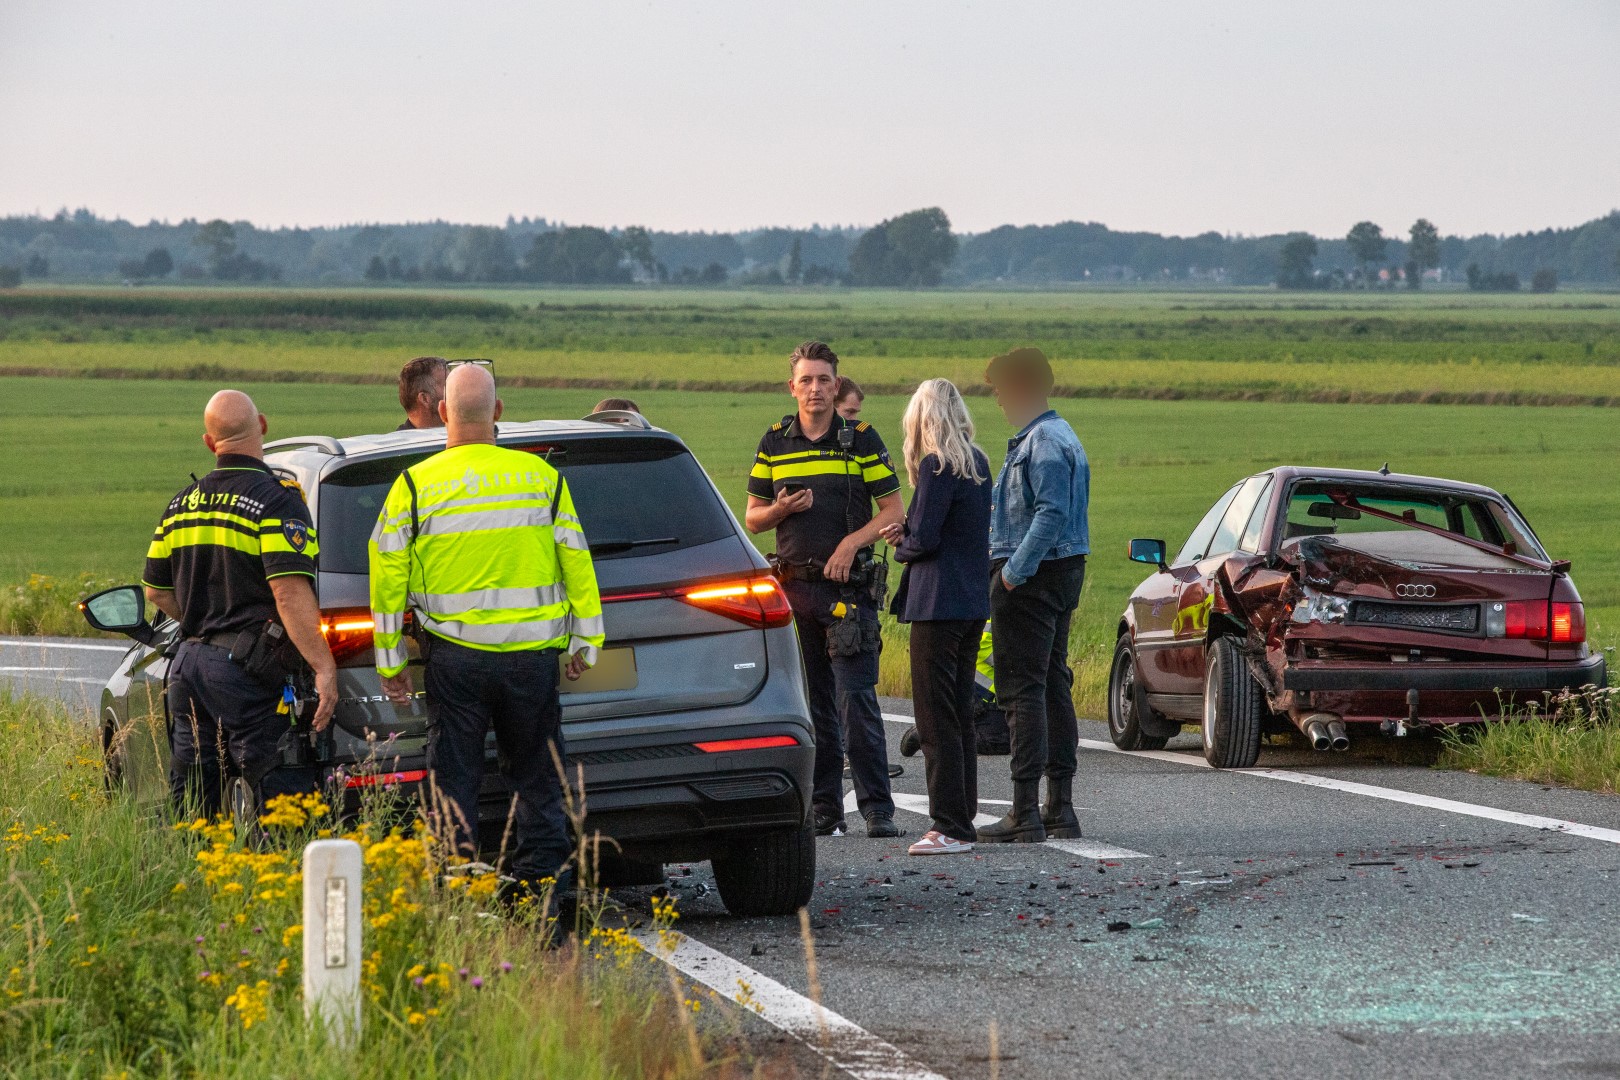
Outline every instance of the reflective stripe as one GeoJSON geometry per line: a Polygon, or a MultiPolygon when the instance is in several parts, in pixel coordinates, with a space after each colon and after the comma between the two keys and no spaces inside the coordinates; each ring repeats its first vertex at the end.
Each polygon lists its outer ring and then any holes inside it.
{"type": "Polygon", "coordinates": [[[261,549],[259,539],[256,535],[250,536],[236,529],[222,526],[192,526],[173,529],[164,538],[168,549],[202,545],[216,545],[255,555],[260,554],[261,549]]]}
{"type": "Polygon", "coordinates": [[[429,504],[418,502],[418,517],[447,510],[507,503],[538,502],[549,506],[552,500],[552,493],[543,491],[533,492],[519,491],[501,495],[467,497],[429,504]]]}
{"type": "Polygon", "coordinates": [[[576,614],[569,616],[569,632],[571,636],[581,638],[595,638],[599,639],[605,637],[605,626],[603,616],[599,614],[586,616],[576,614]]]}
{"type": "Polygon", "coordinates": [[[428,630],[467,644],[492,646],[524,643],[561,645],[565,641],[568,619],[564,617],[537,621],[485,624],[472,624],[451,620],[438,620],[429,615],[424,617],[428,630]]]}
{"type": "Polygon", "coordinates": [[[408,537],[401,531],[393,531],[383,532],[380,528],[373,534],[373,542],[378,552],[386,554],[404,551],[408,545],[408,537]]]}
{"type": "Polygon", "coordinates": [[[382,613],[373,611],[372,616],[375,623],[374,634],[381,635],[399,634],[403,632],[404,624],[404,615],[400,613],[382,613]]]}
{"type": "Polygon", "coordinates": [[[412,594],[411,600],[431,616],[455,616],[473,611],[496,612],[551,607],[566,601],[566,593],[561,583],[535,587],[495,588],[447,594],[412,594]]]}
{"type": "Polygon", "coordinates": [[[860,475],[861,469],[857,463],[839,458],[828,458],[823,460],[785,465],[773,465],[771,475],[773,479],[778,479],[819,475],[860,475]]]}
{"type": "Polygon", "coordinates": [[[420,537],[426,537],[448,534],[550,525],[549,514],[543,504],[533,507],[475,511],[453,514],[435,514],[421,518],[420,537]]]}
{"type": "Polygon", "coordinates": [[[583,533],[563,528],[554,529],[555,542],[559,546],[585,552],[589,552],[589,545],[583,533]]]}
{"type": "Polygon", "coordinates": [[[569,639],[566,649],[569,655],[578,654],[583,655],[587,665],[594,666],[598,661],[601,652],[597,645],[580,637],[574,636],[569,639]]]}
{"type": "Polygon", "coordinates": [[[397,674],[407,666],[408,660],[407,648],[402,643],[391,648],[375,648],[375,667],[385,676],[391,676],[397,674]]]}

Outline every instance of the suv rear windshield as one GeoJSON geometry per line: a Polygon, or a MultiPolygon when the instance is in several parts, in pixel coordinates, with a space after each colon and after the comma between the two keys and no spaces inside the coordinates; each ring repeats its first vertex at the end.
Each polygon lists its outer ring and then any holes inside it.
{"type": "MultiPolygon", "coordinates": [[[[597,561],[668,552],[704,544],[733,535],[731,520],[696,460],[682,444],[664,438],[615,438],[515,445],[508,447],[544,455],[563,475],[597,561]]],[[[402,470],[432,455],[416,454],[361,463],[336,472],[320,481],[320,569],[330,572],[358,574],[368,573],[367,543],[390,488],[402,470]]]]}

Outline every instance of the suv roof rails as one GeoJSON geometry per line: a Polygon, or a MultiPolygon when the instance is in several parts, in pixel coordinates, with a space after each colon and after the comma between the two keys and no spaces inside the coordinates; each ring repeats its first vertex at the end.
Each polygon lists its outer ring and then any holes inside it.
{"type": "Polygon", "coordinates": [[[304,448],[316,448],[330,456],[345,457],[346,453],[341,443],[336,438],[325,436],[303,436],[278,440],[265,444],[264,448],[266,452],[304,448]]]}
{"type": "Polygon", "coordinates": [[[645,416],[638,412],[629,410],[604,410],[589,414],[582,419],[586,422],[591,422],[615,425],[628,428],[634,428],[642,430],[651,430],[652,426],[645,416]]]}

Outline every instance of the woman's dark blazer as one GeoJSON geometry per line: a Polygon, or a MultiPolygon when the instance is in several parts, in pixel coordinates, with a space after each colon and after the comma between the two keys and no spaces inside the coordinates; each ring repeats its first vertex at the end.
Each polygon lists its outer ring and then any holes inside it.
{"type": "Polygon", "coordinates": [[[938,456],[928,454],[918,466],[917,486],[908,511],[903,540],[894,548],[896,560],[906,565],[890,611],[905,622],[988,619],[989,613],[988,587],[990,564],[988,549],[992,490],[988,461],[980,451],[973,451],[983,480],[978,484],[947,469],[941,474],[938,456]]]}

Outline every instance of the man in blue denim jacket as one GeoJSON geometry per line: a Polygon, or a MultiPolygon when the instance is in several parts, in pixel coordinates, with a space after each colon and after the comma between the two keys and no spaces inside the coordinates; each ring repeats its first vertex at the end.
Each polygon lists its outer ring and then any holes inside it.
{"type": "Polygon", "coordinates": [[[1017,429],[996,482],[991,523],[991,621],[998,700],[1009,718],[1012,752],[1013,806],[1005,818],[978,831],[980,842],[1041,842],[1047,838],[1076,838],[1082,834],[1072,804],[1072,785],[1077,763],[1078,726],[1072,699],[1073,674],[1067,659],[1071,619],[1078,605],[1089,550],[1088,509],[1090,471],[1085,452],[1072,427],[1048,406],[1054,379],[1050,363],[1039,349],[1022,347],[992,360],[985,374],[1008,421],[1017,429]],[[1047,777],[1047,799],[1038,806],[1041,774],[1047,777]]]}

